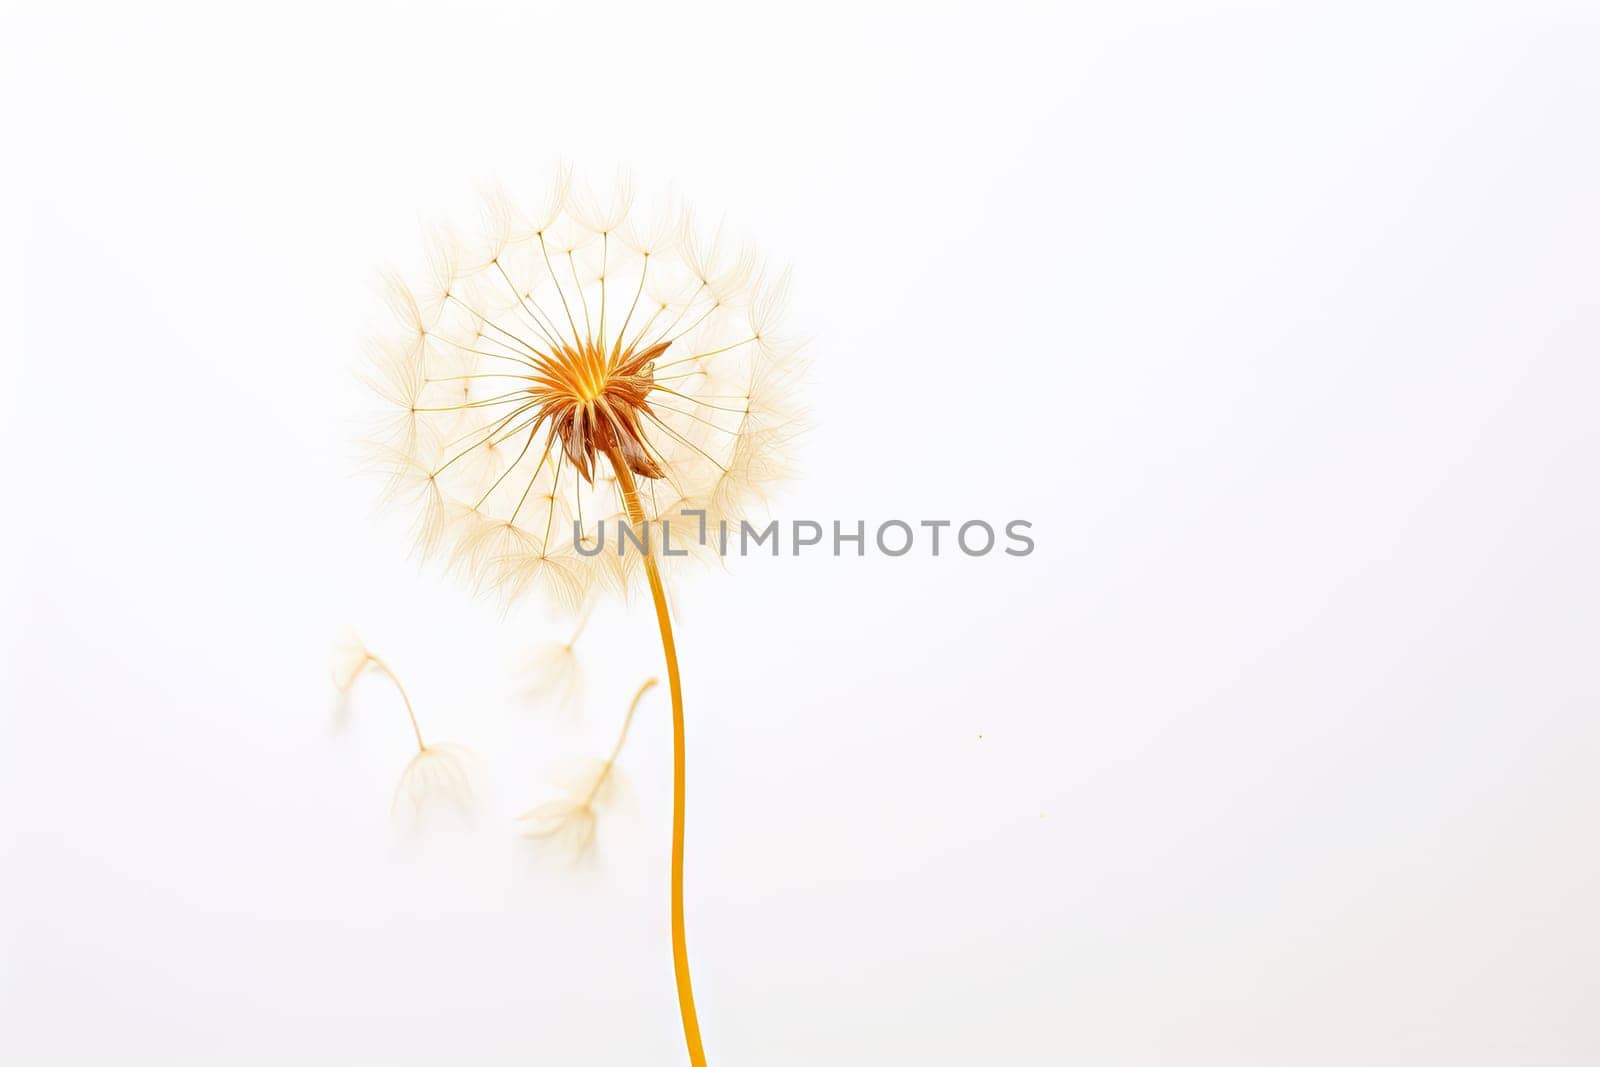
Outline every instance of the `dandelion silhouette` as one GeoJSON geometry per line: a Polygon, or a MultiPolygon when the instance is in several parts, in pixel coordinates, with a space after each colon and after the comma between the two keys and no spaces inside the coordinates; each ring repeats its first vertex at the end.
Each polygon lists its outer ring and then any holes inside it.
{"type": "Polygon", "coordinates": [[[696,1067],[705,1063],[689,971],[683,908],[686,773],[684,700],[663,569],[683,561],[662,551],[663,521],[671,518],[674,549],[707,556],[716,541],[685,535],[738,522],[790,468],[788,453],[797,431],[795,348],[779,334],[787,279],[772,276],[721,226],[703,229],[671,201],[636,207],[628,181],[620,179],[603,195],[575,187],[564,168],[531,210],[522,213],[501,193],[487,197],[483,238],[469,243],[445,237],[434,242],[430,277],[415,287],[391,279],[388,288],[398,327],[374,346],[372,384],[390,406],[371,443],[390,498],[411,506],[419,551],[446,557],[452,569],[509,602],[535,591],[574,610],[605,590],[630,592],[642,574],[657,618],[671,700],[674,750],[669,913],[675,977],[688,1055],[696,1067]],[[588,552],[596,519],[617,530],[624,523],[649,553],[588,552]]]}
{"type": "Polygon", "coordinates": [[[475,801],[470,769],[472,758],[467,750],[457,745],[425,742],[412,702],[399,678],[385,660],[369,649],[352,633],[346,633],[335,645],[332,664],[333,681],[340,698],[338,708],[341,723],[348,716],[351,695],[359,677],[370,671],[383,675],[394,687],[402,699],[418,749],[401,773],[391,807],[392,814],[414,829],[430,813],[447,812],[457,815],[471,814],[475,801]]]}
{"type": "Polygon", "coordinates": [[[659,683],[657,678],[650,678],[639,687],[629,705],[617,738],[607,758],[603,760],[589,760],[569,776],[564,795],[536,806],[521,816],[524,837],[546,842],[565,852],[576,862],[591,855],[595,842],[597,817],[617,785],[616,764],[626,741],[636,711],[645,694],[659,683]]]}

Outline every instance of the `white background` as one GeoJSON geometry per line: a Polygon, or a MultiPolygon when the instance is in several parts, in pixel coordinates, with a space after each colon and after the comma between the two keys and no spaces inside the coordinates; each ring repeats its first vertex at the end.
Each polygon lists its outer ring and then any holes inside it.
{"type": "Polygon", "coordinates": [[[944,6],[323,5],[45,6],[6,19],[5,301],[5,626],[0,1058],[13,1064],[681,1064],[665,919],[669,752],[665,695],[651,697],[622,761],[634,799],[601,824],[601,862],[575,873],[524,847],[511,822],[569,758],[605,748],[634,684],[661,667],[645,607],[601,614],[584,640],[590,700],[576,719],[518,707],[507,675],[517,651],[560,630],[533,610],[505,616],[409,557],[403,521],[374,511],[351,444],[371,403],[350,374],[376,315],[379,268],[416,262],[424,221],[469,213],[480,180],[519,185],[561,156],[600,176],[618,162],[737,222],[796,272],[795,326],[813,339],[807,474],[776,505],[779,518],[1030,518],[1039,544],[1031,558],[750,559],[684,588],[680,626],[690,716],[689,932],[709,1055],[727,1065],[1591,1064],[1600,1060],[1599,565],[1600,225],[1595,124],[1600,17],[1584,4],[944,6]],[[329,734],[328,644],[350,622],[408,678],[426,729],[483,755],[487,810],[476,833],[398,838],[387,805],[409,742],[398,706],[377,681],[362,683],[352,731],[329,734]]]}

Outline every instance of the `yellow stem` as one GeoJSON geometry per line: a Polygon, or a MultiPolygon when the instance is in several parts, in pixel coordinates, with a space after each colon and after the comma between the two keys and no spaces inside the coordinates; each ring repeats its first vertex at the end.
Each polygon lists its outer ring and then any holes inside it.
{"type": "MultiPolygon", "coordinates": [[[[706,1062],[692,992],[684,921],[683,886],[686,773],[684,715],[679,668],[669,611],[657,562],[653,552],[647,550],[643,556],[658,623],[666,663],[672,710],[674,754],[673,795],[673,818],[670,871],[671,936],[675,977],[685,1039],[692,1067],[705,1067],[706,1062]]],[[[644,523],[645,516],[632,473],[616,447],[612,446],[605,451],[617,477],[630,519],[635,525],[644,523]]]]}

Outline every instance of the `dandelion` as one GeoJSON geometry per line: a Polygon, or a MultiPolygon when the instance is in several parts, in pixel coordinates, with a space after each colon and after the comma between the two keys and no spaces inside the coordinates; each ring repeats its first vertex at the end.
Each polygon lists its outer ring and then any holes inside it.
{"type": "Polygon", "coordinates": [[[631,701],[615,743],[606,760],[588,760],[574,773],[569,776],[564,795],[536,806],[519,818],[525,825],[524,836],[547,842],[566,852],[575,860],[586,858],[593,848],[598,810],[604,806],[617,785],[616,763],[624,746],[637,708],[646,693],[658,684],[658,679],[650,678],[639,687],[631,701]]]}
{"type": "Polygon", "coordinates": [[[738,522],[789,469],[787,453],[796,435],[794,346],[780,334],[787,278],[770,273],[724,226],[702,227],[674,203],[636,204],[626,181],[603,193],[576,187],[565,170],[525,213],[499,193],[487,199],[481,240],[436,240],[428,278],[418,286],[389,285],[397,327],[374,347],[373,384],[390,408],[372,443],[390,495],[409,504],[415,516],[417,545],[425,555],[442,554],[478,588],[514,600],[536,591],[571,609],[605,590],[630,590],[642,572],[658,622],[673,712],[674,804],[670,875],[672,944],[680,1009],[691,1062],[705,1064],[689,973],[683,917],[683,872],[686,776],[683,694],[662,567],[682,563],[674,556],[578,552],[595,521],[628,523],[643,541],[657,547],[664,523],[672,520],[674,546],[709,554],[717,539],[679,536],[738,522]]]}
{"type": "Polygon", "coordinates": [[[431,277],[415,288],[390,278],[387,293],[398,325],[372,346],[369,379],[388,411],[371,436],[371,451],[389,496],[412,510],[418,550],[443,556],[477,587],[512,600],[537,591],[574,610],[600,592],[629,585],[641,569],[612,550],[579,552],[598,523],[649,524],[652,540],[671,521],[675,548],[710,551],[715,538],[698,536],[724,520],[736,524],[790,468],[786,457],[796,433],[794,346],[778,333],[787,287],[721,226],[704,232],[672,202],[636,207],[625,182],[608,195],[574,190],[563,172],[533,212],[522,216],[499,194],[488,199],[482,240],[435,239],[431,277]]]}
{"type": "Polygon", "coordinates": [[[333,680],[340,697],[341,715],[348,711],[350,694],[359,678],[369,670],[384,675],[398,692],[404,705],[418,749],[402,771],[391,807],[391,813],[416,827],[431,812],[441,811],[461,815],[469,814],[474,804],[470,770],[472,760],[469,752],[458,745],[425,742],[411,699],[399,678],[385,660],[372,651],[353,633],[348,632],[336,642],[332,659],[333,680]]]}

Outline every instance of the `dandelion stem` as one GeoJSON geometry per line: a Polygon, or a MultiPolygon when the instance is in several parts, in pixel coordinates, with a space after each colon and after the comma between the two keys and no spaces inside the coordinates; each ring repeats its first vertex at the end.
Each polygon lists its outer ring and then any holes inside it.
{"type": "MultiPolygon", "coordinates": [[[[692,992],[684,919],[683,884],[686,777],[684,713],[679,668],[670,616],[656,557],[648,550],[643,557],[657,618],[667,671],[672,710],[674,756],[673,771],[673,817],[670,871],[670,918],[675,977],[685,1039],[692,1067],[705,1067],[706,1062],[692,992]]],[[[645,514],[632,473],[616,444],[606,448],[607,457],[616,475],[630,520],[637,524],[645,521],[645,514]]]]}
{"type": "Polygon", "coordinates": [[[389,679],[402,697],[420,751],[425,751],[426,747],[414,709],[406,690],[396,674],[382,658],[375,654],[369,652],[368,656],[372,665],[389,679]]]}

